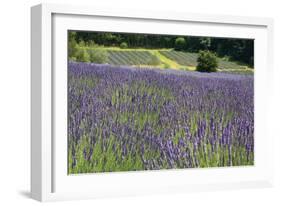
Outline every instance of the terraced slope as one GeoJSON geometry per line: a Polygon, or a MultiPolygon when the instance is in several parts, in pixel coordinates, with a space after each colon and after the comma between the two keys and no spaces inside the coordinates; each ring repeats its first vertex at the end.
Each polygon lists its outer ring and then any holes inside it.
{"type": "Polygon", "coordinates": [[[112,50],[108,50],[108,63],[114,65],[150,65],[151,59],[154,57],[150,52],[146,51],[128,51],[112,50]]]}
{"type": "MultiPolygon", "coordinates": [[[[170,59],[177,62],[178,63],[185,66],[190,66],[195,67],[197,64],[197,59],[198,55],[197,53],[183,52],[182,52],[171,50],[167,51],[160,51],[161,54],[170,59]]],[[[240,65],[234,62],[226,61],[220,58],[218,60],[219,65],[218,68],[222,70],[244,70],[245,68],[245,66],[240,65]]]]}

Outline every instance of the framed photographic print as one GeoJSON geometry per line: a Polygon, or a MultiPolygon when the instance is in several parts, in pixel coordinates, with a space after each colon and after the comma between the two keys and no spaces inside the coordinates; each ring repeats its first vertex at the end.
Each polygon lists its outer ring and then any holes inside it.
{"type": "Polygon", "coordinates": [[[264,187],[272,185],[272,143],[273,139],[267,119],[267,110],[270,106],[270,90],[273,73],[272,62],[272,20],[267,18],[204,15],[139,11],[131,11],[48,4],[42,4],[31,8],[32,72],[32,110],[31,193],[33,198],[42,201],[119,196],[126,195],[241,188],[250,187],[264,187]]]}

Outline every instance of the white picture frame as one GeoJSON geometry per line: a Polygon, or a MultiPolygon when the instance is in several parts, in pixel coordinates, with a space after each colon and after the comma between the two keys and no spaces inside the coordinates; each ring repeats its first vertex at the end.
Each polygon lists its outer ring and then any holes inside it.
{"type": "Polygon", "coordinates": [[[268,18],[209,15],[182,13],[167,13],[130,10],[116,10],[108,8],[95,8],[83,6],[77,6],[50,4],[41,4],[31,8],[31,82],[31,197],[37,200],[46,201],[105,197],[142,194],[179,192],[198,191],[208,191],[216,189],[236,189],[250,187],[268,187],[273,185],[273,135],[270,131],[270,125],[267,119],[267,110],[270,106],[270,93],[272,86],[271,81],[274,75],[273,66],[273,20],[268,18]],[[246,37],[255,39],[255,166],[251,167],[195,169],[115,173],[84,175],[73,176],[67,175],[66,168],[67,157],[65,144],[66,140],[65,118],[66,112],[66,89],[67,77],[66,73],[67,51],[66,30],[118,31],[169,34],[185,34],[203,36],[234,37],[246,37]],[[174,29],[167,30],[167,26],[174,29]]]}

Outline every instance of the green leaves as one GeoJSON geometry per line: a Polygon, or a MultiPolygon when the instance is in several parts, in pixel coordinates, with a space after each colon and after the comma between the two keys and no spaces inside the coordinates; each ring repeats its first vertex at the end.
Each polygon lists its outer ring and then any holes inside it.
{"type": "Polygon", "coordinates": [[[218,63],[217,59],[215,54],[209,51],[200,51],[199,54],[197,61],[198,63],[196,69],[197,71],[202,72],[215,72],[217,71],[218,63]]]}

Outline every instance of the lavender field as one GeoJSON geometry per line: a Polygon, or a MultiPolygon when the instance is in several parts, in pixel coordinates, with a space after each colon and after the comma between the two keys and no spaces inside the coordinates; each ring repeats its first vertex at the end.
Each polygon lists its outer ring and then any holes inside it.
{"type": "Polygon", "coordinates": [[[172,70],[166,69],[164,70],[114,66],[98,64],[69,62],[68,68],[68,174],[104,172],[148,170],[217,167],[254,165],[254,80],[253,75],[246,75],[215,73],[204,73],[172,70]]]}

